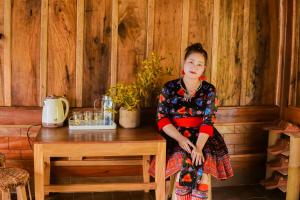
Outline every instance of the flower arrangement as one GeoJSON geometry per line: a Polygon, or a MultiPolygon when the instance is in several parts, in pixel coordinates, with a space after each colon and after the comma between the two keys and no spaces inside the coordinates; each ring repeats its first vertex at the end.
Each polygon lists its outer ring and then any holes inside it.
{"type": "Polygon", "coordinates": [[[122,107],[128,110],[132,110],[140,107],[147,107],[151,105],[151,102],[157,102],[153,99],[157,98],[162,86],[162,77],[165,75],[171,75],[173,68],[169,67],[164,68],[160,62],[165,59],[155,53],[151,53],[149,57],[142,61],[141,66],[137,73],[136,79],[137,80],[130,84],[119,83],[112,87],[108,89],[107,94],[109,96],[111,96],[113,103],[118,107],[122,107]]]}

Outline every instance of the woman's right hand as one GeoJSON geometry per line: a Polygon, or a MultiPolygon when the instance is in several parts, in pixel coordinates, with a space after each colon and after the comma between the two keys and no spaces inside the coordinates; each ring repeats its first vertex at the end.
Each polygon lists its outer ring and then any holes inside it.
{"type": "Polygon", "coordinates": [[[182,135],[181,136],[178,140],[179,146],[187,152],[190,153],[192,152],[191,148],[194,149],[196,149],[196,147],[189,139],[182,135]]]}

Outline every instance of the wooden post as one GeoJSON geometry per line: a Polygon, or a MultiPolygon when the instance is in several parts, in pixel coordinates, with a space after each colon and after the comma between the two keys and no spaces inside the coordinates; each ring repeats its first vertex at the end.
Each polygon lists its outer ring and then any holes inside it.
{"type": "Polygon", "coordinates": [[[48,56],[48,3],[49,5],[48,0],[42,0],[41,5],[41,30],[40,49],[40,86],[39,90],[40,94],[40,106],[44,105],[43,104],[43,100],[46,98],[47,92],[47,76],[48,56]]]}
{"type": "Polygon", "coordinates": [[[43,148],[41,144],[35,144],[34,147],[34,169],[35,187],[35,199],[42,200],[44,200],[44,167],[43,148]]]}
{"type": "MultiPolygon", "coordinates": [[[[150,176],[148,171],[150,166],[150,157],[149,155],[145,155],[144,157],[143,155],[143,162],[142,160],[143,166],[142,165],[143,169],[143,179],[144,183],[150,183],[150,176]]],[[[147,189],[143,191],[148,192],[150,191],[147,189]]]]}
{"type": "Polygon", "coordinates": [[[211,64],[211,83],[215,85],[216,85],[217,75],[217,68],[218,50],[218,42],[219,24],[220,6],[220,0],[216,0],[214,1],[213,14],[213,30],[212,38],[213,36],[212,43],[212,50],[211,57],[212,55],[211,64]]]}
{"type": "Polygon", "coordinates": [[[11,0],[4,0],[4,58],[3,56],[4,62],[4,67],[3,72],[4,78],[3,82],[4,86],[4,105],[7,106],[11,106],[11,58],[11,0]]]}
{"type": "Polygon", "coordinates": [[[82,107],[82,98],[83,98],[82,94],[83,82],[83,78],[84,50],[84,10],[85,0],[77,0],[77,23],[76,30],[77,28],[76,41],[76,107],[82,107]]]}
{"type": "Polygon", "coordinates": [[[113,0],[112,3],[112,20],[111,43],[111,55],[110,59],[111,67],[111,85],[109,86],[114,86],[117,82],[117,62],[118,46],[117,48],[118,42],[118,0],[113,0]]]}
{"type": "Polygon", "coordinates": [[[163,143],[158,144],[156,158],[155,176],[156,190],[155,189],[156,199],[159,200],[163,200],[165,197],[165,168],[166,162],[165,164],[166,154],[166,144],[165,142],[163,143]]]}
{"type": "Polygon", "coordinates": [[[153,51],[153,47],[154,29],[154,7],[155,5],[154,0],[148,0],[148,4],[147,11],[148,11],[147,18],[147,44],[146,56],[150,56],[148,55],[153,51]]]}
{"type": "Polygon", "coordinates": [[[299,133],[298,137],[293,137],[291,133],[290,136],[290,155],[289,159],[288,178],[287,189],[286,200],[298,200],[300,197],[299,192],[300,194],[300,138],[299,133]]]}

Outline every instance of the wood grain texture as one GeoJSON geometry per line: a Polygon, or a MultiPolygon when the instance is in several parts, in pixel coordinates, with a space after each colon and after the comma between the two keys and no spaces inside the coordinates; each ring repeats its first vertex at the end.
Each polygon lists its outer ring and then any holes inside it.
{"type": "Polygon", "coordinates": [[[290,15],[292,19],[291,22],[290,27],[291,31],[290,36],[291,34],[291,39],[288,44],[290,48],[290,59],[289,66],[290,70],[289,77],[289,94],[288,92],[289,97],[288,101],[288,105],[293,106],[297,105],[296,104],[296,96],[297,72],[297,61],[298,63],[297,54],[297,50],[299,45],[294,42],[296,40],[297,36],[297,22],[298,20],[296,19],[297,13],[297,3],[293,2],[291,2],[291,13],[290,15]]]}
{"type": "Polygon", "coordinates": [[[273,105],[275,102],[275,89],[276,79],[278,50],[279,32],[278,28],[279,24],[278,16],[279,14],[279,3],[275,3],[274,1],[250,1],[250,20],[249,31],[248,62],[246,94],[246,99],[245,103],[248,105],[273,105]]]}
{"type": "Polygon", "coordinates": [[[167,58],[161,62],[165,66],[170,66],[174,67],[173,73],[173,77],[166,77],[164,80],[166,81],[170,79],[177,78],[181,67],[180,53],[181,41],[182,17],[182,0],[175,1],[161,0],[155,0],[155,12],[154,35],[154,51],[158,53],[162,56],[167,58]]]}
{"type": "Polygon", "coordinates": [[[117,81],[117,73],[118,75],[117,68],[118,70],[117,65],[118,47],[118,15],[119,1],[117,0],[112,0],[112,9],[111,27],[111,45],[110,64],[110,70],[111,68],[110,74],[111,80],[110,85],[112,86],[116,85],[117,81]]]}
{"type": "Polygon", "coordinates": [[[83,83],[83,106],[85,107],[92,106],[94,100],[100,97],[105,93],[110,84],[110,72],[111,34],[111,1],[107,0],[98,1],[92,0],[85,0],[85,31],[84,54],[83,83]]]}
{"type": "Polygon", "coordinates": [[[12,56],[12,106],[34,106],[39,104],[39,71],[40,29],[41,2],[38,0],[33,0],[25,1],[14,1],[12,9],[12,56]]]}
{"type": "Polygon", "coordinates": [[[153,50],[154,34],[154,27],[155,7],[155,0],[148,0],[147,3],[147,36],[146,49],[146,53],[147,57],[153,50]]]}
{"type": "Polygon", "coordinates": [[[4,73],[3,69],[4,65],[3,61],[4,59],[4,1],[0,1],[0,36],[0,106],[3,106],[4,104],[4,73]]]}
{"type": "Polygon", "coordinates": [[[220,1],[220,14],[218,44],[217,72],[217,79],[216,86],[218,90],[218,96],[220,99],[220,104],[223,106],[236,106],[240,104],[240,99],[241,85],[240,87],[241,79],[242,55],[243,23],[243,2],[235,0],[233,1],[220,1]]]}
{"type": "Polygon", "coordinates": [[[295,105],[296,107],[300,107],[300,54],[300,33],[300,3],[299,1],[295,1],[296,11],[295,15],[296,15],[294,19],[296,20],[296,29],[295,38],[294,42],[296,46],[295,49],[295,66],[297,71],[296,86],[296,92],[295,90],[296,96],[296,100],[295,105]]]}
{"type": "Polygon", "coordinates": [[[43,106],[43,102],[47,95],[47,78],[48,58],[48,17],[49,5],[48,0],[42,0],[41,3],[41,24],[40,31],[41,29],[40,38],[40,81],[39,92],[40,90],[39,99],[39,106],[43,106]]]}
{"type": "Polygon", "coordinates": [[[213,54],[215,54],[216,53],[212,51],[212,43],[213,39],[215,40],[218,38],[213,38],[212,29],[213,17],[217,17],[213,15],[213,10],[214,2],[218,2],[217,1],[195,0],[190,0],[189,13],[188,39],[188,44],[197,43],[195,42],[200,42],[205,50],[207,51],[208,55],[208,67],[206,70],[205,75],[207,76],[207,80],[210,81],[211,79],[212,60],[213,54]]]}
{"type": "Polygon", "coordinates": [[[70,102],[70,106],[75,106],[75,89],[76,85],[75,76],[75,69],[76,25],[76,0],[54,0],[49,2],[49,11],[48,44],[48,70],[47,77],[48,81],[47,88],[47,95],[58,95],[60,96],[65,95],[70,102]]]}
{"type": "Polygon", "coordinates": [[[181,37],[181,53],[180,58],[181,62],[181,66],[183,66],[184,62],[184,60],[185,50],[188,45],[189,28],[189,24],[190,4],[190,0],[183,0],[182,5],[182,20],[181,37]]]}
{"type": "Polygon", "coordinates": [[[135,80],[136,73],[142,61],[145,57],[146,53],[146,38],[147,2],[145,1],[126,0],[122,0],[119,4],[118,29],[118,60],[117,67],[118,65],[117,74],[117,81],[123,83],[130,83],[135,80]]]}
{"type": "Polygon", "coordinates": [[[4,0],[4,49],[3,61],[4,65],[3,69],[3,73],[4,101],[4,105],[7,106],[11,106],[11,83],[12,85],[11,78],[11,29],[11,10],[12,4],[11,0],[4,0]]]}
{"type": "Polygon", "coordinates": [[[76,20],[76,47],[76,107],[81,107],[82,105],[82,101],[83,95],[82,97],[83,81],[83,70],[84,50],[84,13],[85,0],[77,0],[77,7],[76,11],[77,15],[76,20]]]}

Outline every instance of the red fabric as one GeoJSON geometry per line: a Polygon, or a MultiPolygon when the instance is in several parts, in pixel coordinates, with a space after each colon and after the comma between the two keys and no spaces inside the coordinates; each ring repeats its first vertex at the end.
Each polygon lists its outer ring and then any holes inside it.
{"type": "Polygon", "coordinates": [[[191,127],[195,127],[200,126],[203,121],[201,117],[188,117],[186,118],[174,118],[173,121],[175,124],[175,125],[188,128],[191,127]]]}
{"type": "Polygon", "coordinates": [[[203,126],[202,124],[199,130],[200,134],[201,132],[207,134],[211,137],[213,136],[213,126],[204,124],[203,126]]]}
{"type": "Polygon", "coordinates": [[[198,190],[203,191],[208,191],[209,188],[207,184],[200,183],[198,186],[198,190]]]}
{"type": "Polygon", "coordinates": [[[168,118],[164,118],[160,119],[157,123],[159,131],[160,130],[165,126],[172,123],[171,122],[168,118]]]}

